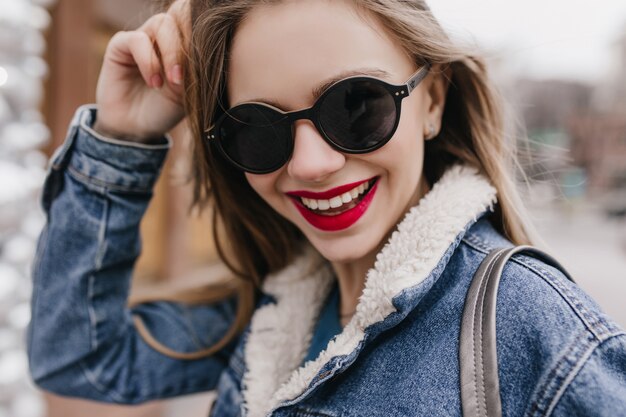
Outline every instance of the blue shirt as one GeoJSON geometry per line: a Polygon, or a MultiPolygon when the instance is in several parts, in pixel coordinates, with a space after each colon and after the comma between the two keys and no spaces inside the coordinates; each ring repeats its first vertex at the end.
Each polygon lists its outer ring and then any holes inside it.
{"type": "Polygon", "coordinates": [[[309,350],[303,362],[316,359],[320,352],[324,350],[332,338],[341,332],[343,328],[339,319],[339,293],[337,281],[335,282],[325,302],[316,325],[309,350]]]}

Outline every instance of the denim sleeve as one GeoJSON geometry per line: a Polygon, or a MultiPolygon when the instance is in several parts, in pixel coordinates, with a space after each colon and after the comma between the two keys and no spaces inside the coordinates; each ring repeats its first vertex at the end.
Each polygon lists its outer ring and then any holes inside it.
{"type": "Polygon", "coordinates": [[[566,387],[550,416],[555,417],[607,417],[626,416],[626,334],[622,333],[605,340],[587,354],[586,360],[581,363],[569,382],[565,384],[566,387]]]}
{"type": "Polygon", "coordinates": [[[150,145],[135,144],[102,137],[90,128],[96,114],[95,108],[82,107],[77,112],[64,143],[53,156],[44,188],[42,203],[47,216],[47,223],[40,237],[33,269],[32,315],[28,333],[28,353],[31,376],[38,386],[61,395],[80,397],[100,401],[132,404],[154,399],[214,389],[236,341],[209,358],[185,361],[169,358],[152,349],[137,333],[132,320],[132,314],[139,314],[158,341],[176,351],[193,352],[219,341],[232,323],[236,308],[235,300],[230,299],[211,305],[193,307],[175,303],[161,302],[139,305],[132,312],[126,305],[134,265],[140,251],[139,223],[150,200],[153,187],[169,148],[169,140],[164,137],[161,143],[150,145]]]}

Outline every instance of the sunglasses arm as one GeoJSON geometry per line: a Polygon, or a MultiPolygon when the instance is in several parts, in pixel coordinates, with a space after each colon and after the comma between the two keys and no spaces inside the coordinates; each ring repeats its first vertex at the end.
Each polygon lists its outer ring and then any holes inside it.
{"type": "Polygon", "coordinates": [[[429,71],[431,67],[431,63],[427,63],[414,74],[412,75],[406,83],[408,91],[409,95],[423,79],[427,76],[429,71]]]}

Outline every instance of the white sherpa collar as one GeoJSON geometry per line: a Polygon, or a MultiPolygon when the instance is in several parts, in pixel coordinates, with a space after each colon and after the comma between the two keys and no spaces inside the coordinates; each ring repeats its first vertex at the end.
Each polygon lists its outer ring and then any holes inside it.
{"type": "Polygon", "coordinates": [[[437,265],[448,248],[467,225],[496,202],[496,191],[490,182],[470,167],[456,166],[447,171],[420,202],[408,212],[377,257],[374,268],[369,271],[353,318],[317,358],[300,367],[310,344],[315,323],[324,301],[331,288],[334,278],[331,268],[312,248],[290,266],[276,274],[267,277],[263,286],[264,291],[276,297],[276,304],[268,304],[258,309],[253,316],[245,349],[246,373],[243,378],[243,393],[249,417],[262,417],[282,403],[295,398],[304,392],[321,369],[331,358],[351,353],[363,338],[367,327],[384,319],[396,310],[391,300],[403,290],[420,284],[437,265]]]}

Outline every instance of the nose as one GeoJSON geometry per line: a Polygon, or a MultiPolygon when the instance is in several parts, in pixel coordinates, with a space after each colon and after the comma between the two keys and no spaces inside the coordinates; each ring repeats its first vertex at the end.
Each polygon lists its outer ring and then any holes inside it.
{"type": "Polygon", "coordinates": [[[318,182],[322,181],[331,174],[339,170],[345,165],[346,159],[344,154],[331,147],[324,139],[313,124],[313,123],[307,120],[295,121],[294,128],[294,148],[292,156],[288,164],[287,169],[290,176],[304,182],[318,182]]]}

